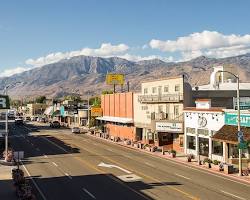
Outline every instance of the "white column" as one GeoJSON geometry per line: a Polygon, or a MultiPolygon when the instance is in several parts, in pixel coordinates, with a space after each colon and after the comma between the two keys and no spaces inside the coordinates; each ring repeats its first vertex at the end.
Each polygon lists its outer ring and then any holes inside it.
{"type": "Polygon", "coordinates": [[[199,139],[198,135],[194,136],[196,137],[196,156],[199,155],[199,139]]]}
{"type": "Polygon", "coordinates": [[[184,135],[184,153],[187,154],[187,136],[185,132],[184,135]]]}
{"type": "Polygon", "coordinates": [[[209,138],[209,158],[212,159],[212,147],[213,149],[212,144],[212,140],[213,139],[209,138]]]}
{"type": "Polygon", "coordinates": [[[223,161],[226,162],[228,161],[228,147],[226,142],[223,142],[223,161]]]}

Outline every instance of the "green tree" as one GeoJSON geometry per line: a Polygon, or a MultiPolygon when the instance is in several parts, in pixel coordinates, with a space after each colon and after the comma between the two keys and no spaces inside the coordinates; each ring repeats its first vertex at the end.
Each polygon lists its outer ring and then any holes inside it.
{"type": "Polygon", "coordinates": [[[103,90],[102,93],[103,95],[108,94],[113,94],[113,91],[111,90],[103,90]]]}
{"type": "Polygon", "coordinates": [[[96,97],[91,97],[89,100],[89,104],[94,107],[100,107],[101,105],[101,98],[98,96],[94,96],[96,97]]]}
{"type": "Polygon", "coordinates": [[[35,100],[36,103],[45,103],[46,101],[46,96],[38,96],[35,100]]]}
{"type": "Polygon", "coordinates": [[[81,102],[82,101],[79,95],[67,95],[69,96],[65,96],[64,99],[65,100],[70,100],[78,102],[81,102]]]}

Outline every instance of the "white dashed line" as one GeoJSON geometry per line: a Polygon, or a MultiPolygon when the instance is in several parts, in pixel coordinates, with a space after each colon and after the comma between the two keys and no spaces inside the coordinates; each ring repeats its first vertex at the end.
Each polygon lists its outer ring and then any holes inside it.
{"type": "Polygon", "coordinates": [[[145,164],[151,167],[155,167],[155,166],[147,162],[145,162],[145,164]]]}
{"type": "Polygon", "coordinates": [[[175,173],[175,175],[181,177],[185,179],[190,180],[190,178],[184,176],[179,174],[175,173]]]}
{"type": "Polygon", "coordinates": [[[108,148],[107,150],[113,152],[113,150],[108,148]]]}
{"type": "Polygon", "coordinates": [[[48,156],[44,154],[44,157],[47,158],[48,158],[48,156]]]}
{"type": "Polygon", "coordinates": [[[246,200],[246,199],[238,196],[225,191],[221,190],[222,193],[226,194],[231,196],[242,200],[246,200]]]}
{"type": "Polygon", "coordinates": [[[57,167],[59,166],[54,162],[52,162],[53,165],[57,167]]]}
{"type": "Polygon", "coordinates": [[[96,197],[86,189],[84,188],[82,188],[84,192],[88,194],[88,195],[94,199],[96,199],[96,197]]]}

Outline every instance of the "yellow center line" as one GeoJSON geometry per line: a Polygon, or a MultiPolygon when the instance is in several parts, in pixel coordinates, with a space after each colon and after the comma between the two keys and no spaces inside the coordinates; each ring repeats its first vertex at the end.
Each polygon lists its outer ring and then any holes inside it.
{"type": "MultiPolygon", "coordinates": [[[[149,176],[145,174],[135,170],[131,170],[130,167],[127,166],[110,158],[109,157],[97,154],[97,151],[91,152],[83,147],[82,145],[76,145],[76,143],[74,143],[75,146],[80,149],[83,149],[89,153],[95,153],[96,155],[101,157],[113,163],[121,166],[122,167],[129,169],[135,173],[143,177],[156,182],[158,183],[162,183],[163,182],[151,176],[149,176]]],[[[193,196],[194,195],[188,193],[173,186],[168,186],[168,188],[180,193],[185,196],[189,198],[189,199],[196,200],[200,200],[200,198],[193,196]]],[[[98,171],[103,173],[105,171],[103,171],[96,167],[92,165],[92,167],[98,171]]],[[[85,164],[86,164],[85,161],[82,161],[83,160],[78,157],[74,157],[79,159],[79,161],[81,161],[85,164]]],[[[133,191],[139,194],[141,194],[134,190],[133,191]]],[[[125,184],[121,182],[124,186],[125,184]]],[[[127,186],[128,185],[125,185],[129,188],[131,188],[127,186]]],[[[91,164],[87,163],[90,165],[91,166],[91,164]]],[[[59,139],[61,139],[60,136],[59,139]]],[[[115,179],[114,179],[112,180],[117,180],[115,179]]],[[[75,140],[74,142],[76,142],[75,140]]]]}

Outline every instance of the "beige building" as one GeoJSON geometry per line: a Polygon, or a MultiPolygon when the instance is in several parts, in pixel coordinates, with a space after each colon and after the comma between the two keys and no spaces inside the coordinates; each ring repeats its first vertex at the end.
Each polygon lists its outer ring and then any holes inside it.
{"type": "Polygon", "coordinates": [[[39,103],[35,103],[33,104],[27,104],[26,113],[27,116],[32,116],[43,115],[44,111],[46,110],[47,106],[46,104],[39,103]]]}
{"type": "Polygon", "coordinates": [[[174,149],[183,152],[184,150],[183,111],[184,107],[192,105],[192,89],[189,83],[185,82],[184,76],[177,76],[179,77],[174,77],[158,80],[143,82],[141,86],[141,93],[134,94],[134,123],[136,127],[137,135],[141,135],[141,140],[145,143],[153,144],[157,146],[163,146],[167,149],[174,149]]]}

